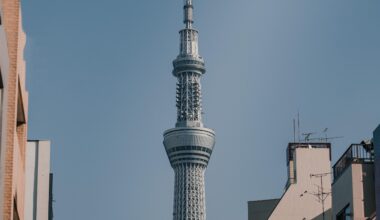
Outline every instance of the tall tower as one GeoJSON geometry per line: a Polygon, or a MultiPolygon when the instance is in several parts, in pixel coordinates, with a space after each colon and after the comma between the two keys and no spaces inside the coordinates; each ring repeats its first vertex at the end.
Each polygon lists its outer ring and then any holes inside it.
{"type": "Polygon", "coordinates": [[[204,174],[214,147],[215,139],[214,131],[203,126],[202,119],[201,90],[201,77],[205,72],[205,67],[203,58],[198,54],[198,31],[193,28],[193,7],[192,0],[184,0],[184,20],[185,28],[180,31],[180,53],[173,62],[173,75],[177,78],[176,93],[177,119],[175,128],[164,131],[164,145],[172,167],[175,173],[173,220],[206,220],[205,199],[205,187],[204,174]]]}

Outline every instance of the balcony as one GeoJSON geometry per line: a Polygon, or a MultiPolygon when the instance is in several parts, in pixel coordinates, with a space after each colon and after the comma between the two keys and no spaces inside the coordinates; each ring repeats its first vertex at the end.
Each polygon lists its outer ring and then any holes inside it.
{"type": "Polygon", "coordinates": [[[374,161],[374,153],[373,144],[371,143],[367,143],[363,142],[360,144],[352,144],[345,152],[335,164],[333,167],[334,181],[335,182],[351,164],[356,163],[373,163],[374,161]]]}

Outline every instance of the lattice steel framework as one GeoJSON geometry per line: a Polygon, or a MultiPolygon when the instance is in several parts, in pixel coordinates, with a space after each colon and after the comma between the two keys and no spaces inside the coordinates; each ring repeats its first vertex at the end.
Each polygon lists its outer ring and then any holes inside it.
{"type": "Polygon", "coordinates": [[[185,0],[184,9],[184,20],[185,28],[180,31],[180,53],[173,62],[173,75],[177,77],[176,92],[177,122],[175,128],[165,131],[164,136],[164,145],[172,167],[175,173],[173,220],[206,220],[204,174],[213,150],[215,142],[215,135],[213,130],[204,127],[202,121],[201,82],[201,77],[205,72],[205,68],[203,58],[199,55],[198,46],[198,31],[193,28],[193,7],[192,0],[185,0]]]}
{"type": "Polygon", "coordinates": [[[201,121],[201,92],[200,77],[198,73],[189,72],[185,72],[178,75],[177,92],[176,100],[177,112],[177,121],[201,121]]]}
{"type": "Polygon", "coordinates": [[[180,164],[174,168],[175,172],[175,186],[174,209],[174,220],[190,219],[205,220],[205,203],[204,178],[205,166],[198,164],[190,164],[180,164]]]}

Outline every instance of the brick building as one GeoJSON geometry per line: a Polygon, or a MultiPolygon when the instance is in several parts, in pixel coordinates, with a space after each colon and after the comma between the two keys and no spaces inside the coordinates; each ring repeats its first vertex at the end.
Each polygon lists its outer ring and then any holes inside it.
{"type": "Polygon", "coordinates": [[[25,165],[25,150],[27,141],[28,93],[25,87],[25,62],[23,56],[23,52],[25,44],[25,35],[22,28],[21,10],[19,0],[0,0],[0,92],[0,189],[0,220],[13,220],[24,219],[24,213],[25,165]]]}

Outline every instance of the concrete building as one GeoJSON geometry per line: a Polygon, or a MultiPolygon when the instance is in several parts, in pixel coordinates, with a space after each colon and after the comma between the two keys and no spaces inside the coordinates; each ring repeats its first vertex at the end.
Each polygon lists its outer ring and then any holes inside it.
{"type": "Polygon", "coordinates": [[[374,171],[374,158],[372,141],[367,143],[363,142],[360,144],[352,144],[345,152],[335,164],[333,167],[334,181],[332,187],[333,209],[333,218],[339,220],[360,220],[373,219],[375,216],[376,206],[375,202],[374,171]]]}
{"type": "Polygon", "coordinates": [[[249,220],[309,220],[311,219],[316,220],[320,219],[331,220],[331,177],[330,173],[331,165],[331,145],[328,143],[289,143],[287,150],[287,157],[288,179],[286,183],[284,194],[279,199],[255,201],[248,202],[248,212],[249,220]]]}
{"type": "Polygon", "coordinates": [[[0,88],[0,183],[0,220],[11,220],[24,219],[25,160],[27,136],[28,100],[28,94],[25,87],[25,65],[23,52],[25,44],[25,35],[22,28],[21,8],[19,0],[2,0],[0,3],[0,88]]]}
{"type": "Polygon", "coordinates": [[[49,220],[51,196],[50,166],[50,141],[44,141],[36,140],[34,141],[28,141],[26,152],[26,161],[25,194],[25,220],[49,220]]]}
{"type": "Polygon", "coordinates": [[[380,124],[375,130],[373,134],[373,138],[375,155],[375,179],[376,183],[375,184],[376,202],[376,213],[380,213],[380,124]]]}
{"type": "Polygon", "coordinates": [[[198,31],[193,28],[193,7],[192,0],[185,0],[184,11],[184,20],[185,28],[180,31],[180,53],[173,62],[173,74],[177,79],[177,93],[176,97],[177,115],[177,121],[175,127],[164,132],[164,146],[175,174],[174,199],[173,220],[206,220],[205,197],[205,187],[204,174],[213,150],[215,141],[214,131],[203,126],[202,119],[201,90],[201,77],[205,72],[204,59],[198,54],[198,31]]]}

